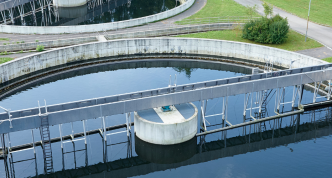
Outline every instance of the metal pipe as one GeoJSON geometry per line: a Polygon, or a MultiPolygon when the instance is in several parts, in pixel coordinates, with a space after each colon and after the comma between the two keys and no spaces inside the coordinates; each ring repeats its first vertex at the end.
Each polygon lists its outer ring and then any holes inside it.
{"type": "Polygon", "coordinates": [[[247,122],[234,125],[222,128],[217,129],[196,134],[197,138],[199,136],[210,134],[217,132],[224,131],[231,129],[240,127],[248,125],[250,125],[264,121],[270,120],[278,118],[285,117],[291,115],[302,113],[305,111],[302,108],[301,110],[295,111],[278,115],[265,118],[257,120],[255,120],[247,122]]]}
{"type": "Polygon", "coordinates": [[[33,146],[34,154],[36,154],[35,146],[34,135],[33,129],[31,130],[32,136],[32,140],[33,146]]]}
{"type": "Polygon", "coordinates": [[[61,147],[63,150],[63,143],[62,130],[62,124],[59,124],[59,131],[60,135],[61,147]]]}
{"type": "Polygon", "coordinates": [[[86,123],[85,125],[86,120],[83,120],[83,124],[84,134],[85,146],[87,144],[86,133],[86,123]]]}

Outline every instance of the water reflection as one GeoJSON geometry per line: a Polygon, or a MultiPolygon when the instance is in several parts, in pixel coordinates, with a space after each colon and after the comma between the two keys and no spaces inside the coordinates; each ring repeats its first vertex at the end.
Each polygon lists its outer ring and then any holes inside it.
{"type": "MultiPolygon", "coordinates": [[[[103,159],[102,163],[91,165],[88,162],[88,148],[80,150],[75,150],[75,144],[73,143],[74,160],[79,152],[84,152],[86,162],[84,167],[76,167],[76,160],[74,169],[66,170],[63,162],[63,169],[52,174],[53,177],[80,177],[84,176],[95,177],[106,177],[110,176],[123,177],[135,176],[148,174],[152,172],[161,171],[199,163],[206,162],[222,158],[229,157],[250,152],[254,152],[284,145],[318,138],[331,135],[332,131],[331,127],[332,121],[332,107],[329,107],[307,112],[303,115],[298,114],[291,117],[276,119],[239,128],[242,133],[236,136],[226,136],[232,130],[215,133],[215,135],[221,135],[221,139],[207,140],[205,135],[191,140],[182,144],[165,146],[149,144],[137,138],[131,141],[131,136],[128,137],[128,141],[124,143],[118,143],[108,144],[102,139],[105,148],[120,144],[127,144],[127,155],[120,159],[109,161],[107,159],[107,148],[102,153],[98,152],[94,154],[103,154],[103,159]],[[138,156],[132,155],[131,147],[134,140],[135,150],[138,156]]],[[[15,173],[15,168],[13,163],[5,157],[4,161],[6,169],[6,177],[14,177],[15,173]]],[[[65,159],[63,155],[70,153],[62,152],[62,159],[65,159]]],[[[44,175],[39,175],[39,177],[44,177],[44,175]]]]}
{"type": "Polygon", "coordinates": [[[169,164],[181,162],[186,160],[192,157],[196,154],[196,149],[195,149],[197,141],[197,138],[195,137],[190,140],[183,143],[172,145],[158,145],[149,143],[142,140],[135,135],[135,150],[137,154],[140,158],[144,160],[152,163],[163,164],[169,164]]]}
{"type": "MultiPolygon", "coordinates": [[[[83,76],[89,74],[98,73],[108,71],[114,71],[124,69],[150,68],[165,68],[169,67],[181,69],[185,69],[186,71],[190,71],[190,74],[198,69],[206,69],[238,73],[247,74],[251,74],[252,70],[250,67],[240,66],[228,63],[224,63],[218,62],[214,63],[210,61],[185,60],[177,59],[160,59],[156,60],[143,59],[139,60],[125,61],[119,62],[115,62],[103,64],[97,64],[69,70],[62,73],[54,74],[40,80],[36,80],[26,84],[22,87],[18,88],[14,91],[10,91],[3,95],[4,98],[0,98],[3,101],[5,97],[10,96],[18,92],[26,90],[30,88],[65,79],[72,78],[79,76],[83,76]]],[[[0,84],[1,87],[5,84],[0,84]]],[[[19,78],[18,80],[24,77],[19,78]]]]}
{"type": "MultiPolygon", "coordinates": [[[[127,20],[151,15],[166,11],[171,9],[179,5],[175,0],[103,0],[99,1],[90,1],[86,4],[82,6],[78,7],[60,7],[43,5],[43,2],[36,1],[33,5],[28,3],[24,5],[24,8],[26,13],[22,21],[19,15],[15,13],[14,21],[14,25],[41,26],[63,26],[76,25],[95,24],[113,22],[127,20]],[[33,9],[40,9],[44,7],[42,11],[38,10],[34,13],[33,9]]],[[[9,20],[7,20],[8,25],[9,24],[13,23],[9,20]]],[[[18,12],[20,11],[16,8],[13,10],[18,12]]],[[[0,16],[0,22],[4,21],[0,16]]]]}

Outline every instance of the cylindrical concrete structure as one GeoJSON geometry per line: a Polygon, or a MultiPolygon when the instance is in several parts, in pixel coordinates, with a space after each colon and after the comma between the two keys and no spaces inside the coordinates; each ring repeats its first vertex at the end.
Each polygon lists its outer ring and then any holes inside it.
{"type": "Polygon", "coordinates": [[[81,17],[87,15],[87,5],[82,5],[84,6],[70,7],[59,7],[58,11],[59,13],[60,18],[76,18],[81,17]]]}
{"type": "Polygon", "coordinates": [[[190,103],[178,105],[172,106],[171,105],[172,111],[164,112],[159,108],[155,108],[143,111],[135,112],[135,130],[136,136],[145,141],[149,143],[155,144],[166,145],[176,144],[185,142],[191,139],[196,135],[197,131],[197,115],[198,111],[195,105],[190,103]]]}
{"type": "Polygon", "coordinates": [[[61,7],[75,7],[85,5],[87,2],[87,0],[53,0],[53,2],[54,6],[61,7]]]}

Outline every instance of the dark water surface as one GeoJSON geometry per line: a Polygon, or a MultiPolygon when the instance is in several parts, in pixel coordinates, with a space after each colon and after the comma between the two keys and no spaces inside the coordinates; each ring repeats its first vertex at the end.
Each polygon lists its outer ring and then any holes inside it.
{"type": "MultiPolygon", "coordinates": [[[[175,7],[180,5],[180,3],[173,0],[112,0],[108,1],[104,0],[102,4],[95,4],[89,3],[85,5],[77,7],[60,7],[57,9],[52,6],[50,14],[47,7],[43,12],[39,10],[36,14],[36,21],[32,13],[24,18],[23,23],[20,18],[15,19],[15,25],[39,26],[61,26],[80,25],[95,24],[113,22],[121,21],[126,20],[143,17],[155,14],[169,10],[175,7]],[[57,21],[55,14],[58,12],[59,17],[57,21]],[[51,16],[51,20],[49,20],[51,16]]],[[[31,8],[29,4],[25,6],[25,12],[30,12],[31,8]]],[[[36,6],[36,10],[41,6],[37,1],[36,6]]],[[[15,15],[19,16],[19,12],[17,8],[15,15]]]]}
{"type": "MultiPolygon", "coordinates": [[[[103,149],[103,141],[99,134],[89,135],[87,139],[88,143],[86,148],[83,140],[68,143],[64,143],[64,152],[69,152],[63,155],[59,142],[52,144],[54,168],[56,177],[331,177],[330,171],[332,156],[332,127],[332,108],[328,107],[306,112],[300,115],[296,115],[217,133],[193,139],[185,143],[171,146],[165,146],[153,145],[142,141],[135,137],[133,131],[129,139],[124,132],[108,136],[107,149],[103,149]]],[[[230,65],[204,62],[161,60],[156,62],[148,61],[104,65],[83,70],[79,70],[56,76],[35,84],[15,94],[0,101],[0,106],[14,110],[28,108],[37,106],[37,100],[41,101],[46,100],[48,105],[72,101],[164,87],[168,85],[170,75],[177,74],[177,85],[251,74],[251,69],[230,65]]],[[[34,160],[14,163],[15,177],[34,177],[43,174],[43,158],[42,149],[37,147],[37,171],[34,160]]],[[[244,95],[229,96],[228,120],[233,124],[242,123],[244,95]]],[[[31,131],[22,131],[10,134],[13,146],[32,142],[31,131]]],[[[222,99],[218,98],[208,101],[206,116],[221,113],[222,99]]],[[[106,125],[111,126],[125,123],[125,115],[116,115],[106,117],[106,125]]],[[[33,150],[27,150],[13,153],[13,160],[18,161],[34,157],[33,150]]],[[[274,91],[271,91],[266,108],[266,116],[274,116],[274,91]]],[[[210,117],[208,130],[221,128],[221,117],[210,117]]],[[[97,129],[101,127],[101,118],[87,120],[87,130],[97,129]]],[[[51,138],[59,137],[59,126],[50,126],[51,138]]],[[[303,103],[311,102],[313,93],[305,90],[303,103]]],[[[63,135],[71,135],[71,124],[63,124],[63,135]]],[[[82,122],[73,123],[75,133],[83,132],[82,122]]],[[[0,159],[0,177],[6,177],[4,162],[0,159]]],[[[291,101],[292,91],[292,86],[286,89],[286,95],[291,101]]],[[[292,109],[289,105],[285,105],[281,112],[291,111],[292,109]]],[[[35,140],[40,140],[39,131],[35,129],[35,140]]],[[[112,133],[126,130],[120,129],[107,132],[112,133]]],[[[195,106],[199,106],[199,102],[194,102],[195,106]]]]}

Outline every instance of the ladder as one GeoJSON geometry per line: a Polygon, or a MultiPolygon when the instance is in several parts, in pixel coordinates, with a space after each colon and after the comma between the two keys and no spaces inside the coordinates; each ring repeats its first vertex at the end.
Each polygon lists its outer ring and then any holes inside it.
{"type": "Polygon", "coordinates": [[[42,141],[43,151],[44,164],[44,168],[45,174],[48,174],[53,172],[53,168],[52,151],[50,137],[49,124],[47,115],[43,115],[45,116],[40,116],[41,120],[41,124],[40,133],[42,141]]]}

